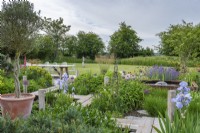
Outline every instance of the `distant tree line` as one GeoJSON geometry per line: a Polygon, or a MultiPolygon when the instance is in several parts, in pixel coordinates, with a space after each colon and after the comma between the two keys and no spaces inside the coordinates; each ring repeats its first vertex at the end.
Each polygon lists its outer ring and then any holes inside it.
{"type": "Polygon", "coordinates": [[[79,58],[85,57],[93,60],[95,59],[95,55],[100,54],[113,54],[117,56],[115,57],[122,58],[127,58],[137,56],[151,56],[154,54],[152,49],[148,48],[150,47],[144,48],[142,47],[138,44],[142,39],[139,38],[136,33],[131,27],[126,25],[125,22],[121,23],[120,24],[119,30],[114,33],[111,37],[111,39],[107,48],[107,53],[105,52],[106,48],[104,43],[100,37],[96,33],[90,32],[87,33],[83,31],[79,31],[76,36],[67,34],[67,33],[70,29],[71,26],[65,26],[63,23],[63,19],[61,18],[54,20],[44,18],[44,25],[42,30],[47,34],[42,34],[38,36],[35,42],[36,47],[34,48],[32,52],[28,54],[29,59],[30,58],[38,58],[42,60],[45,60],[54,61],[58,58],[65,56],[71,57],[72,56],[79,58]]]}

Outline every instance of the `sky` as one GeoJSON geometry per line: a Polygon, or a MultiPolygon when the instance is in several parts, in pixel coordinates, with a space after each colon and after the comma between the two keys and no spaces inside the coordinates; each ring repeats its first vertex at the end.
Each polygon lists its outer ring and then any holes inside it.
{"type": "Polygon", "coordinates": [[[156,34],[167,30],[170,24],[175,24],[182,23],[182,20],[196,24],[200,22],[200,15],[199,17],[200,9],[200,0],[28,0],[34,4],[36,10],[41,10],[41,16],[54,19],[58,19],[61,16],[64,20],[64,25],[71,25],[71,30],[70,28],[69,34],[76,35],[80,30],[87,32],[91,31],[99,35],[107,46],[111,35],[116,31],[117,31],[121,22],[124,22],[132,27],[136,31],[138,36],[144,40],[139,44],[143,47],[147,47],[153,48],[159,44],[159,38],[156,34]]]}

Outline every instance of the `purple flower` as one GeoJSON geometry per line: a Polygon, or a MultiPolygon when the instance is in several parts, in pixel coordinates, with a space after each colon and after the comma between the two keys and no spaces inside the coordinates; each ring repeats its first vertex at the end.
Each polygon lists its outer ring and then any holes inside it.
{"type": "Polygon", "coordinates": [[[190,92],[190,88],[187,88],[188,83],[184,81],[183,81],[179,84],[180,86],[178,89],[177,87],[178,93],[176,96],[176,98],[172,98],[172,102],[175,102],[176,103],[176,107],[179,109],[181,109],[185,106],[186,106],[191,102],[192,98],[189,92],[190,92]]]}
{"type": "Polygon", "coordinates": [[[66,73],[64,73],[62,77],[64,81],[67,81],[68,79],[68,74],[66,73]]]}
{"type": "Polygon", "coordinates": [[[148,77],[151,79],[166,80],[176,80],[178,78],[179,74],[180,73],[173,68],[163,68],[165,67],[155,65],[146,72],[148,77]]]}
{"type": "Polygon", "coordinates": [[[188,85],[188,83],[184,81],[183,81],[178,84],[182,87],[187,87],[188,85]]]}
{"type": "Polygon", "coordinates": [[[59,79],[55,82],[57,82],[57,86],[58,84],[61,90],[63,83],[61,79],[59,79]]]}
{"type": "Polygon", "coordinates": [[[183,106],[182,102],[176,102],[176,107],[179,109],[183,108],[183,106]]]}

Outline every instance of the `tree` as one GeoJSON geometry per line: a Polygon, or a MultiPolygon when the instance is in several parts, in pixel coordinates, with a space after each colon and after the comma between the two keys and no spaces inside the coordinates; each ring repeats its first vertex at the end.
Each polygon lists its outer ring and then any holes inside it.
{"type": "Polygon", "coordinates": [[[51,55],[54,55],[54,52],[56,48],[53,42],[53,40],[51,36],[47,35],[41,35],[37,37],[35,43],[36,47],[34,48],[32,52],[31,52],[26,56],[29,58],[36,58],[44,60],[53,61],[54,57],[51,55]]]}
{"type": "Polygon", "coordinates": [[[20,88],[19,75],[20,71],[19,60],[20,55],[22,55],[26,53],[31,51],[34,45],[34,40],[37,33],[41,25],[40,12],[38,12],[34,11],[34,5],[31,3],[27,1],[14,1],[16,0],[8,2],[3,1],[2,4],[2,8],[0,14],[0,43],[1,47],[5,49],[9,53],[14,53],[15,58],[14,63],[14,73],[15,89],[16,97],[19,98],[20,96],[20,88]]]}
{"type": "Polygon", "coordinates": [[[64,40],[66,36],[66,34],[70,29],[71,26],[67,26],[63,24],[63,20],[64,19],[60,18],[56,20],[52,20],[49,18],[44,18],[44,30],[48,35],[52,37],[54,45],[55,45],[53,60],[53,61],[57,58],[59,50],[62,49],[62,45],[64,45],[64,40]]]}
{"type": "Polygon", "coordinates": [[[115,34],[111,35],[109,44],[110,52],[110,53],[114,53],[116,57],[122,58],[133,57],[139,51],[139,47],[138,43],[141,41],[142,41],[137,35],[137,33],[131,28],[132,27],[125,24],[127,23],[123,22],[119,24],[121,25],[120,26],[118,30],[119,31],[117,31],[113,33],[115,34]]]}
{"type": "Polygon", "coordinates": [[[72,56],[76,54],[77,44],[77,37],[72,35],[67,35],[69,36],[66,36],[63,47],[62,51],[63,55],[72,56]]]}
{"type": "Polygon", "coordinates": [[[172,25],[171,24],[167,31],[162,32],[158,34],[161,40],[160,44],[162,53],[165,53],[169,55],[170,51],[171,51],[172,54],[170,55],[178,55],[180,58],[181,70],[183,73],[186,72],[186,64],[189,58],[192,57],[197,57],[199,53],[200,49],[200,37],[199,39],[200,33],[200,25],[193,25],[193,23],[186,23],[184,20],[182,24],[172,25]]]}
{"type": "Polygon", "coordinates": [[[142,47],[141,47],[139,51],[139,54],[137,55],[141,56],[139,55],[144,56],[153,56],[154,54],[154,53],[153,49],[152,49],[148,47],[146,47],[146,49],[142,47]]]}
{"type": "Polygon", "coordinates": [[[95,55],[99,53],[100,52],[102,52],[105,47],[103,42],[101,38],[96,34],[92,32],[86,33],[84,31],[80,31],[77,35],[77,57],[80,58],[83,56],[86,57],[88,56],[90,59],[95,59],[95,55]]]}

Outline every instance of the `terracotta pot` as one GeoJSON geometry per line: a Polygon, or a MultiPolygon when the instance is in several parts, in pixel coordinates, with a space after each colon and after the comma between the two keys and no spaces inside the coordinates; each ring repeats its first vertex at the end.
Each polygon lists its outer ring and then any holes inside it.
{"type": "Polygon", "coordinates": [[[35,95],[26,93],[22,93],[20,98],[16,98],[15,95],[16,94],[4,94],[0,96],[0,102],[2,110],[2,115],[4,116],[8,114],[11,118],[11,119],[15,119],[17,117],[27,118],[31,113],[33,101],[35,97],[35,95]]]}

